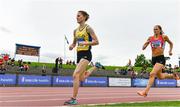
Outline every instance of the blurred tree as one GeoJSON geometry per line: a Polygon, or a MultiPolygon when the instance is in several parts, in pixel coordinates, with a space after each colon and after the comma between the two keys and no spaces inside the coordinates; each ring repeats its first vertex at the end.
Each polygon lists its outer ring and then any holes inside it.
{"type": "Polygon", "coordinates": [[[147,69],[147,67],[152,67],[152,62],[151,64],[152,61],[148,59],[147,60],[144,54],[141,54],[136,56],[138,57],[135,59],[135,63],[134,66],[137,67],[143,67],[143,69],[147,69]]]}

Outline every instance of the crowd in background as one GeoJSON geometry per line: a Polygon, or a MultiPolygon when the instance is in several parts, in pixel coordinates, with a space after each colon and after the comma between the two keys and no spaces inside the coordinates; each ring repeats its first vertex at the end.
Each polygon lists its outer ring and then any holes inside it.
{"type": "MultiPolygon", "coordinates": [[[[11,58],[9,54],[0,54],[0,73],[6,73],[4,72],[8,70],[8,66],[14,67],[16,65],[15,60],[14,58],[11,58]]],[[[19,67],[19,71],[28,71],[29,67],[29,65],[32,63],[28,62],[24,62],[21,58],[21,60],[18,60],[17,64],[18,62],[17,66],[19,67]]]]}
{"type": "MultiPolygon", "coordinates": [[[[126,68],[120,69],[116,68],[118,69],[115,69],[115,73],[118,75],[127,75],[132,77],[130,78],[137,78],[135,77],[142,78],[149,78],[150,72],[147,71],[147,66],[143,66],[140,72],[135,71],[134,68],[131,63],[131,60],[129,60],[128,65],[127,63],[126,68]]],[[[171,74],[177,70],[178,69],[179,69],[178,65],[176,65],[175,64],[174,69],[171,64],[166,64],[162,72],[165,73],[171,74]]]]}
{"type": "MultiPolygon", "coordinates": [[[[59,68],[63,68],[63,65],[62,67],[64,60],[60,57],[59,57],[55,59],[55,66],[58,66],[59,64],[59,68]]],[[[68,65],[76,65],[75,61],[69,60],[67,60],[65,64],[68,65]]]]}
{"type": "Polygon", "coordinates": [[[0,57],[0,70],[2,71],[6,71],[7,70],[6,67],[8,65],[10,58],[9,60],[9,55],[7,54],[1,54],[0,57]]]}
{"type": "Polygon", "coordinates": [[[30,67],[29,67],[31,63],[32,62],[25,62],[21,59],[22,60],[18,60],[18,66],[20,71],[28,71],[30,67]]]}
{"type": "MultiPolygon", "coordinates": [[[[0,54],[0,73],[4,73],[8,70],[8,66],[15,67],[13,66],[17,66],[19,71],[21,72],[26,71],[28,71],[30,68],[31,62],[26,62],[21,59],[17,61],[16,62],[14,58],[10,58],[9,54],[0,54]]],[[[131,63],[131,60],[129,60],[129,61],[126,66],[126,67],[119,69],[120,68],[116,68],[114,71],[116,75],[127,75],[131,77],[132,78],[137,78],[135,77],[142,78],[148,78],[150,73],[150,72],[147,71],[147,66],[142,67],[141,71],[139,72],[135,71],[134,68],[131,63]]],[[[60,69],[64,68],[63,67],[63,64],[70,65],[76,65],[75,61],[69,60],[66,61],[66,62],[60,57],[59,57],[55,59],[55,66],[54,68],[57,72],[59,68],[60,69]]],[[[166,64],[166,65],[163,70],[162,72],[166,73],[170,73],[169,74],[174,72],[175,70],[179,69],[179,68],[176,64],[173,68],[171,64],[166,64]]],[[[44,75],[46,74],[46,70],[47,68],[45,64],[43,64],[42,67],[42,74],[44,75]]],[[[90,66],[94,66],[93,61],[92,63],[91,61],[90,66]]]]}
{"type": "Polygon", "coordinates": [[[75,62],[76,61],[68,60],[66,61],[66,65],[76,65],[75,62]]]}

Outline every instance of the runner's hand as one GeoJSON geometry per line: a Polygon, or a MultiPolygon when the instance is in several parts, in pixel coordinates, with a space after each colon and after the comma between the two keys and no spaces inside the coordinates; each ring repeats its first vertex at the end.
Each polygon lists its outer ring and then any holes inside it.
{"type": "Polygon", "coordinates": [[[69,46],[69,50],[72,50],[75,46],[76,45],[72,44],[69,46]]]}
{"type": "Polygon", "coordinates": [[[169,55],[172,56],[172,52],[170,51],[169,50],[169,55]]]}

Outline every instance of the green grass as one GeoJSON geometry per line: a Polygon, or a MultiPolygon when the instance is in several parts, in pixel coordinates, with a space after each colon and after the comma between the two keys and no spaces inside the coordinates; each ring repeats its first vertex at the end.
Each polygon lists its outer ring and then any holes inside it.
{"type": "MultiPolygon", "coordinates": [[[[157,102],[149,102],[135,103],[121,103],[117,104],[119,103],[115,104],[111,104],[97,105],[93,105],[93,107],[105,107],[103,106],[110,107],[180,107],[180,101],[161,101],[157,102]]],[[[89,105],[83,105],[80,107],[85,107],[89,105]]]]}
{"type": "MultiPolygon", "coordinates": [[[[50,68],[53,68],[55,64],[53,63],[45,63],[31,62],[31,65],[29,66],[37,67],[45,65],[50,68]]],[[[125,66],[105,66],[106,70],[109,71],[114,71],[115,69],[119,69],[119,70],[123,69],[127,69],[127,67],[125,66]]],[[[75,69],[76,66],[72,65],[69,65],[63,64],[63,68],[66,69],[75,69]]],[[[143,67],[134,67],[134,69],[136,72],[140,72],[142,68],[143,67]]],[[[148,67],[147,70],[149,72],[153,69],[150,67],[148,67]]],[[[175,70],[178,72],[180,72],[180,69],[177,69],[179,70],[175,70]]]]}
{"type": "MultiPolygon", "coordinates": [[[[53,63],[41,63],[35,62],[31,62],[31,66],[36,67],[46,65],[46,67],[52,68],[56,65],[53,63]]],[[[69,65],[63,64],[63,68],[66,69],[75,69],[76,66],[72,65],[69,65]]]]}
{"type": "MultiPolygon", "coordinates": [[[[46,65],[48,67],[53,68],[55,64],[53,63],[41,63],[35,62],[31,62],[31,66],[36,67],[46,65]]],[[[114,71],[115,69],[119,69],[119,70],[128,68],[124,66],[105,66],[106,70],[109,71],[114,71]]],[[[76,66],[72,65],[69,65],[63,64],[63,68],[66,69],[75,69],[76,66]]],[[[134,67],[135,71],[136,71],[140,72],[142,68],[143,67],[134,67]]],[[[149,70],[150,72],[152,68],[148,68],[149,70]]]]}
{"type": "Polygon", "coordinates": [[[180,101],[162,101],[158,102],[152,102],[138,103],[124,103],[118,104],[106,105],[109,106],[146,106],[144,107],[151,106],[180,106],[180,101]]]}

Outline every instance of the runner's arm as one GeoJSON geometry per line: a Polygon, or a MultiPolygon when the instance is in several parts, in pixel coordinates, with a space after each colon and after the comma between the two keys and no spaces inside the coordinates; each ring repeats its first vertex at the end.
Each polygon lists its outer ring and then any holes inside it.
{"type": "Polygon", "coordinates": [[[170,47],[169,51],[169,55],[172,55],[173,44],[171,40],[169,39],[167,35],[165,35],[164,38],[164,40],[168,42],[170,47]]]}
{"type": "Polygon", "coordinates": [[[77,43],[75,36],[76,29],[75,31],[74,29],[73,36],[73,43],[69,46],[69,50],[72,50],[76,45],[76,41],[77,43]]]}
{"type": "Polygon", "coordinates": [[[148,39],[144,44],[142,48],[142,50],[145,50],[148,45],[149,45],[150,41],[150,36],[148,39]]]}

